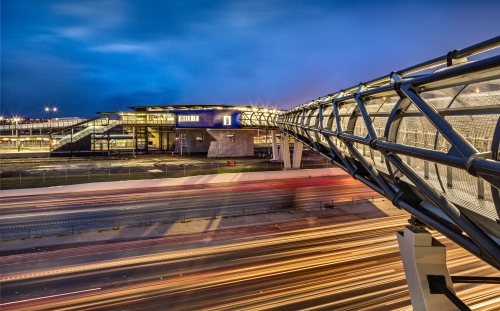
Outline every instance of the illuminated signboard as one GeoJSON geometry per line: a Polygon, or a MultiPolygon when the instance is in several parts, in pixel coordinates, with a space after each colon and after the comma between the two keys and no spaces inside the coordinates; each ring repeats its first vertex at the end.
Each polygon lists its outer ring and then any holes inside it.
{"type": "Polygon", "coordinates": [[[223,125],[226,126],[231,125],[231,116],[224,116],[223,121],[223,125]]]}
{"type": "Polygon", "coordinates": [[[197,115],[179,115],[178,117],[178,121],[181,122],[199,122],[199,116],[197,115]]]}

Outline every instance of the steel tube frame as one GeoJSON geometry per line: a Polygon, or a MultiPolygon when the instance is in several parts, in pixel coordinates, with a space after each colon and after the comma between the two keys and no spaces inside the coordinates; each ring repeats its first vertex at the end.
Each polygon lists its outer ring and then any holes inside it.
{"type": "Polygon", "coordinates": [[[486,284],[500,284],[500,278],[498,277],[492,277],[472,276],[451,276],[452,282],[457,283],[465,283],[486,284]]]}
{"type": "MultiPolygon", "coordinates": [[[[496,159],[495,146],[485,152],[479,152],[472,140],[458,132],[452,125],[455,116],[486,115],[490,117],[500,114],[500,102],[491,102],[485,106],[477,105],[457,107],[454,103],[468,85],[500,78],[500,55],[469,62],[466,57],[500,46],[500,36],[460,50],[455,50],[430,60],[310,101],[288,110],[270,114],[265,123],[259,118],[259,124],[252,125],[263,127],[275,126],[312,148],[361,182],[392,200],[393,204],[413,215],[496,268],[500,270],[500,245],[478,225],[478,219],[469,219],[439,192],[443,189],[434,188],[425,180],[429,178],[429,168],[436,167],[434,173],[439,182],[446,183],[439,175],[438,164],[462,170],[473,176],[484,178],[484,189],[488,189],[487,181],[497,192],[500,187],[500,162],[496,159]],[[425,118],[433,127],[430,132],[434,139],[434,147],[425,148],[415,144],[410,145],[397,142],[400,124],[415,117],[425,118]],[[463,85],[444,109],[436,106],[420,93],[463,85]],[[385,96],[398,99],[390,111],[369,112],[367,98],[378,100],[385,96]],[[415,196],[443,211],[449,219],[442,218],[406,199],[415,196]],[[358,144],[369,147],[371,158],[377,150],[377,166],[373,166],[353,144],[358,144]],[[412,169],[412,157],[425,163],[422,177],[412,169]],[[419,191],[403,196],[404,192],[413,192],[401,183],[401,176],[406,176],[419,191]],[[387,118],[383,134],[378,135],[373,118],[387,118]],[[437,150],[438,136],[443,137],[451,147],[447,152],[437,150]],[[358,122],[363,122],[362,131],[369,134],[365,137],[357,136],[358,122]],[[356,104],[349,110],[340,112],[342,104],[356,104]],[[432,73],[425,70],[439,66],[449,67],[432,73]],[[407,164],[398,157],[403,155],[410,157],[407,164]],[[412,104],[419,110],[407,110],[412,104]],[[342,142],[342,146],[336,143],[336,138],[342,142]],[[343,123],[349,125],[347,129],[343,128],[343,123]],[[458,227],[466,233],[458,232],[458,227]]],[[[500,213],[500,202],[493,196],[495,208],[500,213]]],[[[500,128],[497,124],[495,137],[500,137],[500,128]]],[[[425,146],[433,143],[426,139],[425,146]]],[[[479,186],[474,182],[473,189],[479,186]]],[[[384,122],[376,125],[383,126],[384,122]]]]}
{"type": "Polygon", "coordinates": [[[471,309],[464,303],[443,283],[440,280],[436,279],[432,279],[428,278],[429,285],[432,285],[438,289],[443,294],[461,311],[471,311],[471,309]]]}
{"type": "Polygon", "coordinates": [[[478,245],[482,252],[488,255],[496,265],[500,267],[500,246],[495,242],[482,230],[473,223],[467,218],[461,215],[460,211],[432,188],[426,181],[422,179],[406,164],[399,159],[394,154],[389,154],[386,158],[394,165],[412,182],[420,189],[424,192],[428,199],[444,212],[449,217],[478,245]]]}

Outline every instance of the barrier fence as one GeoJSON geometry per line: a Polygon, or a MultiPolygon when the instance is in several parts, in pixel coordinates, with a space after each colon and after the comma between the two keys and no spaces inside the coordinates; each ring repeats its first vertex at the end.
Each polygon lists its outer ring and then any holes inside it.
{"type": "Polygon", "coordinates": [[[167,210],[158,209],[145,211],[138,214],[125,214],[118,216],[107,214],[100,215],[97,210],[94,216],[68,218],[62,214],[60,219],[40,220],[36,223],[22,224],[0,224],[0,233],[3,240],[14,239],[23,239],[40,238],[46,236],[77,234],[85,232],[99,232],[132,228],[183,223],[201,220],[211,220],[223,218],[248,216],[273,213],[287,213],[291,211],[317,211],[323,209],[347,208],[362,201],[369,202],[381,197],[378,195],[369,194],[360,196],[332,198],[324,198],[320,200],[305,199],[301,200],[267,203],[243,204],[239,206],[223,206],[211,208],[186,210],[167,210]]]}
{"type": "MultiPolygon", "coordinates": [[[[163,165],[156,167],[140,168],[134,167],[134,168],[102,166],[96,166],[86,169],[80,169],[77,171],[70,169],[59,169],[39,171],[33,171],[21,173],[0,172],[0,190],[26,188],[47,187],[86,183],[150,179],[173,178],[202,175],[214,174],[235,173],[283,170],[283,162],[273,162],[254,164],[249,165],[241,164],[236,160],[234,166],[229,166],[231,161],[215,163],[176,165],[163,165]]],[[[301,169],[312,169],[329,168],[333,167],[327,160],[319,161],[302,162],[301,169]]]]}

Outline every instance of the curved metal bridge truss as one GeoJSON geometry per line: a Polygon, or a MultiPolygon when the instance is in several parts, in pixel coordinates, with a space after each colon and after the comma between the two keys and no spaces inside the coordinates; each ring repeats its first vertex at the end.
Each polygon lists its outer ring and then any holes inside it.
{"type": "Polygon", "coordinates": [[[479,59],[476,55],[500,46],[500,36],[492,39],[464,49],[452,51],[446,55],[308,102],[287,111],[272,113],[263,109],[244,112],[241,118],[243,124],[250,127],[277,127],[286,135],[290,135],[312,148],[351,175],[392,201],[394,205],[407,211],[417,219],[434,228],[484,261],[500,270],[500,170],[499,153],[500,131],[500,55],[479,59]]]}

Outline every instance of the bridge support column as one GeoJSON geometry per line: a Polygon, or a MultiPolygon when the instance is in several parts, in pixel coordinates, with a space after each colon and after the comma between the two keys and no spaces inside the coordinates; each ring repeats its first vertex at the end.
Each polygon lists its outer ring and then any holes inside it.
{"type": "Polygon", "coordinates": [[[292,169],[301,169],[301,163],[303,147],[303,143],[297,140],[295,140],[294,145],[293,154],[293,158],[292,169]]]}
{"type": "Polygon", "coordinates": [[[284,166],[284,170],[289,170],[293,167],[291,167],[290,153],[289,141],[288,136],[287,136],[283,133],[281,133],[281,141],[282,157],[284,166]]]}
{"type": "Polygon", "coordinates": [[[272,159],[273,161],[277,161],[281,160],[280,153],[278,149],[277,141],[276,136],[279,132],[276,130],[271,130],[272,146],[272,153],[273,157],[272,159]]]}
{"type": "Polygon", "coordinates": [[[403,232],[398,232],[397,237],[407,282],[413,310],[418,311],[428,311],[435,310],[444,311],[459,310],[456,306],[448,300],[445,295],[431,293],[431,289],[428,281],[428,275],[437,276],[444,279],[448,288],[454,293],[453,285],[446,264],[446,247],[437,240],[433,238],[429,232],[425,230],[425,226],[406,226],[403,232]]]}

